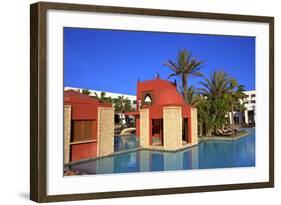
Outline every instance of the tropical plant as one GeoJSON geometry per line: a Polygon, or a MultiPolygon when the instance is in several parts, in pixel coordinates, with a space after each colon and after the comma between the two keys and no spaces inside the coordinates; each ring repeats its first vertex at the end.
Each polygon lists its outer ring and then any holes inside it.
{"type": "Polygon", "coordinates": [[[244,85],[239,85],[237,81],[237,80],[232,78],[230,81],[229,92],[227,96],[226,94],[226,100],[228,101],[230,109],[232,121],[232,128],[234,131],[234,110],[243,109],[242,104],[241,105],[240,100],[244,99],[246,96],[246,94],[242,91],[245,91],[244,85]]]}
{"type": "Polygon", "coordinates": [[[127,112],[132,111],[132,107],[129,99],[124,97],[125,96],[118,96],[118,98],[114,98],[113,101],[114,106],[115,108],[115,112],[127,112]]]}
{"type": "Polygon", "coordinates": [[[106,103],[113,103],[113,101],[111,97],[110,96],[108,97],[106,96],[106,92],[101,92],[100,96],[98,96],[98,95],[95,91],[94,95],[95,93],[95,97],[97,97],[101,102],[106,103]]]}
{"type": "MultiPolygon", "coordinates": [[[[201,99],[202,98],[201,95],[198,94],[196,88],[194,86],[190,86],[188,89],[187,94],[187,103],[191,105],[196,106],[201,99]]],[[[182,95],[184,95],[183,92],[184,94],[183,88],[184,87],[180,86],[180,90],[182,95]]]]}
{"type": "Polygon", "coordinates": [[[230,92],[231,88],[230,89],[231,80],[226,72],[222,71],[214,71],[214,72],[210,74],[210,79],[206,78],[204,78],[204,82],[200,82],[200,84],[204,87],[200,88],[199,89],[200,93],[206,97],[213,99],[221,98],[223,97],[230,92]]]}
{"type": "Polygon", "coordinates": [[[188,79],[190,76],[195,77],[202,76],[202,74],[200,70],[203,66],[203,61],[197,60],[196,58],[192,57],[192,53],[188,51],[185,49],[181,50],[179,50],[176,61],[168,60],[168,62],[164,64],[166,66],[170,68],[170,69],[174,72],[167,77],[169,78],[174,77],[178,77],[180,78],[182,83],[183,95],[185,102],[188,102],[188,79]]]}
{"type": "Polygon", "coordinates": [[[199,128],[199,135],[202,135],[204,129],[206,137],[211,135],[213,130],[215,130],[219,128],[224,124],[225,124],[227,120],[225,116],[228,110],[228,106],[227,102],[223,99],[215,99],[205,98],[201,100],[200,100],[197,105],[198,120],[199,128]]]}
{"type": "Polygon", "coordinates": [[[203,130],[205,130],[205,133],[207,136],[211,134],[210,132],[213,126],[212,123],[211,118],[209,114],[211,111],[210,103],[209,103],[207,99],[203,99],[198,103],[197,108],[198,119],[199,131],[199,136],[202,136],[203,134],[203,130]]]}
{"type": "Polygon", "coordinates": [[[196,106],[202,98],[202,97],[197,91],[194,86],[190,86],[187,90],[187,103],[191,105],[196,106]]]}
{"type": "MultiPolygon", "coordinates": [[[[89,89],[82,89],[81,93],[86,95],[90,95],[91,91],[90,93],[89,89]]],[[[80,93],[80,90],[79,91],[80,93]]]]}
{"type": "Polygon", "coordinates": [[[244,90],[245,90],[243,85],[239,85],[237,81],[233,78],[229,77],[227,73],[223,71],[216,71],[210,74],[210,78],[204,78],[204,81],[199,83],[203,86],[199,90],[203,97],[203,100],[197,104],[198,111],[198,115],[199,123],[203,123],[199,126],[204,126],[207,135],[209,135],[213,129],[218,129],[227,122],[226,116],[230,111],[232,115],[232,129],[234,129],[233,121],[234,122],[233,116],[234,110],[243,109],[243,105],[239,101],[245,97],[244,90]]]}

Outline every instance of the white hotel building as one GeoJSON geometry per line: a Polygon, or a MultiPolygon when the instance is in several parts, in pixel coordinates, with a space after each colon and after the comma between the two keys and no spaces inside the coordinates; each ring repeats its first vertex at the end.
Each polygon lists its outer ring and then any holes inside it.
{"type": "MultiPolygon", "coordinates": [[[[243,103],[246,109],[244,112],[234,112],[234,124],[251,124],[255,123],[255,119],[256,99],[256,91],[254,90],[250,90],[252,91],[245,91],[246,97],[244,100],[241,100],[241,103],[243,103]]],[[[232,124],[232,122],[231,113],[229,114],[230,120],[230,124],[232,124]]]]}

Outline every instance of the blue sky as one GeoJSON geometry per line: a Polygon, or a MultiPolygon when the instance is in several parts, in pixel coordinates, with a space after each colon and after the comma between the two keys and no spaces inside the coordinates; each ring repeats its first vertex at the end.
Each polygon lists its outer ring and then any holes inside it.
{"type": "MultiPolygon", "coordinates": [[[[223,70],[229,73],[229,75],[237,79],[239,83],[245,85],[246,90],[250,90],[255,89],[255,37],[227,36],[206,35],[194,34],[181,34],[152,32],[130,31],[90,29],[70,28],[64,28],[64,86],[69,86],[129,94],[136,94],[136,85],[138,78],[142,81],[154,78],[155,73],[159,73],[161,78],[166,79],[172,70],[162,65],[170,59],[175,60],[179,49],[186,49],[192,52],[195,57],[205,62],[201,72],[207,77],[215,70],[223,70]]],[[[189,78],[189,84],[199,88],[198,82],[202,81],[202,78],[189,78]]],[[[174,77],[169,80],[173,81],[174,77]]]]}

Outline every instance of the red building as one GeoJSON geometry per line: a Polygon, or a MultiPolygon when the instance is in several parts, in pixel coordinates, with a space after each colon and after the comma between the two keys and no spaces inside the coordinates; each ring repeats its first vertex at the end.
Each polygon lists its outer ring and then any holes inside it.
{"type": "Polygon", "coordinates": [[[175,83],[158,78],[137,83],[137,112],[130,114],[134,114],[136,118],[136,134],[140,139],[140,145],[145,148],[157,148],[154,146],[162,147],[167,150],[175,150],[183,148],[189,145],[193,145],[198,143],[197,134],[197,110],[190,105],[186,104],[181,94],[177,91],[177,87],[175,83]]]}
{"type": "MultiPolygon", "coordinates": [[[[114,115],[114,109],[112,108],[112,104],[104,103],[100,102],[97,98],[91,97],[80,93],[73,90],[68,90],[64,92],[65,118],[65,134],[69,137],[65,136],[65,145],[66,155],[69,155],[69,160],[65,160],[70,162],[100,156],[103,148],[100,144],[102,140],[101,137],[105,137],[102,135],[103,130],[99,128],[101,123],[105,122],[101,120],[102,114],[102,110],[107,110],[111,111],[112,115],[112,119],[114,115]],[[67,116],[67,111],[70,117],[67,119],[68,114],[67,116]],[[68,133],[66,132],[68,129],[68,133]]],[[[109,123],[108,128],[111,129],[110,125],[114,122],[111,118],[105,123],[109,123]]],[[[113,152],[113,142],[112,144],[112,148],[107,148],[113,152]]],[[[113,139],[113,129],[111,138],[113,139]]]]}

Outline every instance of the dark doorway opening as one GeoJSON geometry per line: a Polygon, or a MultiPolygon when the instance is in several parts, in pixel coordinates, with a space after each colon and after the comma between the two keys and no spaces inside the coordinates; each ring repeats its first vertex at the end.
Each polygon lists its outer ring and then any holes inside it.
{"type": "Polygon", "coordinates": [[[188,118],[183,118],[182,123],[183,123],[182,126],[182,138],[183,144],[189,143],[188,140],[188,118]]]}
{"type": "Polygon", "coordinates": [[[163,146],[163,119],[152,119],[152,144],[155,145],[163,146]]]}

